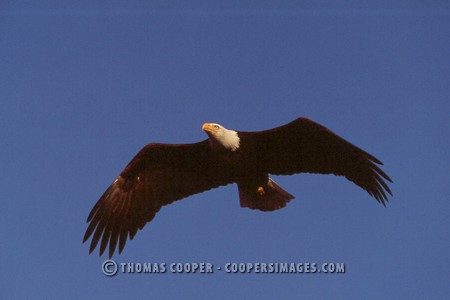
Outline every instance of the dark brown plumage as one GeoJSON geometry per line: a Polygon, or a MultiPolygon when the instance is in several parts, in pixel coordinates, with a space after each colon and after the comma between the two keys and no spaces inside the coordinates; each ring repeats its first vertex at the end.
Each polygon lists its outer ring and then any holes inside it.
{"type": "Polygon", "coordinates": [[[226,129],[217,124],[205,124],[203,129],[207,132],[210,138],[199,143],[178,145],[158,144],[149,144],[139,152],[100,198],[88,216],[89,225],[84,236],[83,243],[93,234],[90,250],[90,254],[100,242],[100,256],[109,245],[109,257],[113,255],[117,245],[121,254],[128,237],[133,239],[138,230],[143,228],[147,222],[152,220],[161,207],[194,194],[232,183],[238,183],[241,206],[266,211],[272,211],[284,207],[293,197],[269,178],[267,174],[282,175],[290,175],[296,173],[313,173],[341,175],[364,189],[379,202],[385,205],[388,200],[386,193],[392,194],[384,180],[393,182],[376,164],[383,164],[371,155],[346,141],[321,125],[305,118],[300,118],[290,123],[270,130],[255,132],[235,132],[226,129]]]}

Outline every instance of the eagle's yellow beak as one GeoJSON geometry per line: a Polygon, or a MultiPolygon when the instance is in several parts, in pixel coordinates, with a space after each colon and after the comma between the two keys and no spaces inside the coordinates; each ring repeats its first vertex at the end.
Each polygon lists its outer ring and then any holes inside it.
{"type": "Polygon", "coordinates": [[[202,127],[202,130],[206,132],[211,132],[212,130],[211,126],[212,127],[210,123],[204,123],[202,127]]]}

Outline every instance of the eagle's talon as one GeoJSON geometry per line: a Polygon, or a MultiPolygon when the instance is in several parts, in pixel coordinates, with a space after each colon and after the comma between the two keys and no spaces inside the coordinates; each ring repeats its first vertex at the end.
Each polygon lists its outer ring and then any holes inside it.
{"type": "Polygon", "coordinates": [[[261,196],[263,196],[265,193],[265,191],[263,187],[261,186],[260,185],[257,189],[257,193],[261,196]]]}

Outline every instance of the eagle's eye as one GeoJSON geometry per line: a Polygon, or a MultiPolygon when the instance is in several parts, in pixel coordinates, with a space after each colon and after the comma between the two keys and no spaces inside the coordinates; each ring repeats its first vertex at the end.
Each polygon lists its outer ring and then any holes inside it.
{"type": "Polygon", "coordinates": [[[218,125],[214,125],[215,130],[216,129],[219,129],[219,126],[218,125]]]}

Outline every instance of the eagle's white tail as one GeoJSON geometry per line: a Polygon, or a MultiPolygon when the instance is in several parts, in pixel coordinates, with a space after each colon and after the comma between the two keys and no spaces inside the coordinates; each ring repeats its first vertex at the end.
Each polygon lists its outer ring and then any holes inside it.
{"type": "Polygon", "coordinates": [[[267,184],[258,188],[246,186],[238,183],[238,188],[240,199],[240,207],[247,207],[251,209],[258,209],[262,211],[273,211],[285,207],[287,203],[291,201],[294,197],[289,193],[276,184],[270,177],[267,184]]]}

